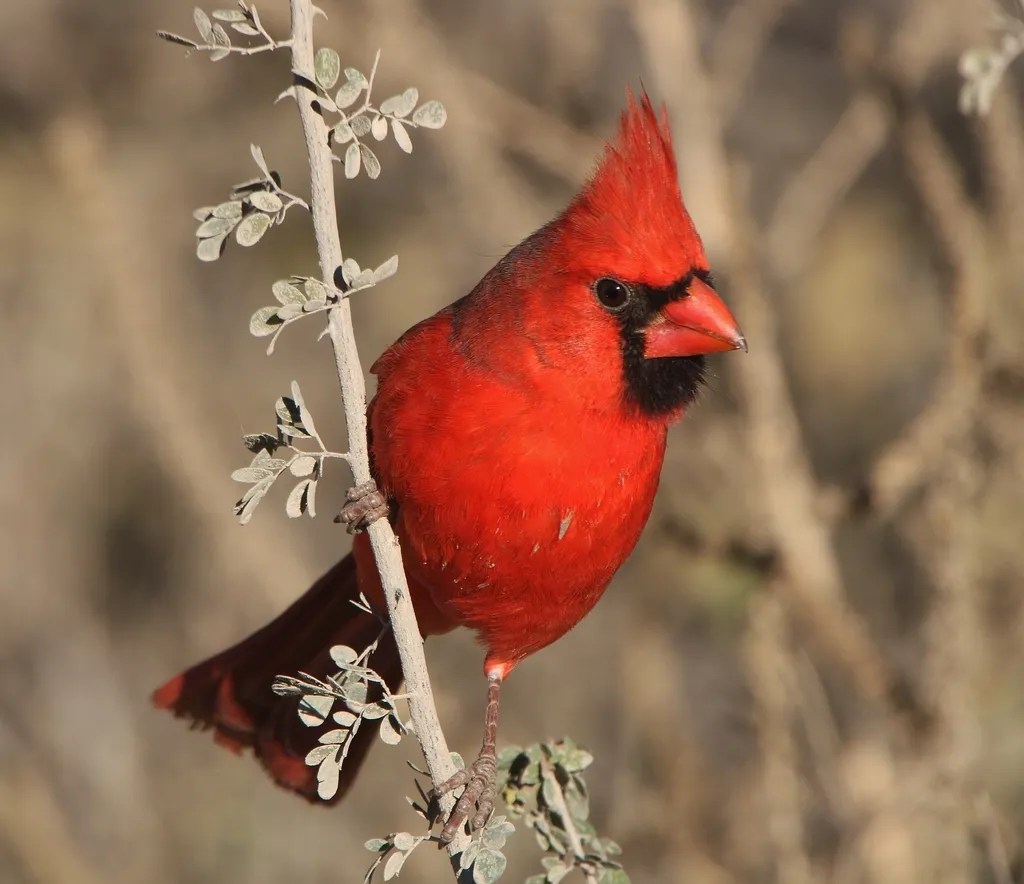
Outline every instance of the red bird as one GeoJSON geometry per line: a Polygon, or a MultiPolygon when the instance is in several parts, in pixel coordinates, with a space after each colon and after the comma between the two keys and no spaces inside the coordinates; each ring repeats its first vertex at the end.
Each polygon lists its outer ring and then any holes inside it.
{"type": "MultiPolygon", "coordinates": [[[[441,790],[467,786],[443,833],[449,840],[471,814],[471,828],[483,824],[494,800],[495,736],[500,685],[519,661],[557,640],[589,613],[636,544],[650,514],[663,462],[668,428],[697,397],[705,375],[704,354],[746,347],[734,319],[714,290],[700,239],[681,199],[667,118],[656,114],[645,93],[637,103],[630,94],[616,140],[608,146],[595,173],[563,213],[512,249],[469,294],[406,332],[372,367],[380,382],[368,414],[373,473],[400,541],[415,609],[423,635],[438,635],[460,626],[475,630],[486,652],[488,707],[483,747],[479,759],[441,790]]],[[[275,675],[303,671],[322,677],[333,669],[328,648],[339,643],[361,650],[379,636],[379,622],[350,604],[362,591],[379,610],[386,610],[368,540],[360,534],[352,551],[279,617],[247,639],[170,680],[153,694],[154,704],[214,730],[217,741],[237,751],[250,746],[275,782],[312,799],[317,793],[316,769],[303,762],[316,737],[297,717],[295,699],[275,697],[270,687],[275,675]]],[[[387,635],[373,657],[373,666],[397,692],[402,675],[395,641],[387,635]]],[[[334,801],[346,793],[375,736],[369,728],[357,732],[334,801]]]]}

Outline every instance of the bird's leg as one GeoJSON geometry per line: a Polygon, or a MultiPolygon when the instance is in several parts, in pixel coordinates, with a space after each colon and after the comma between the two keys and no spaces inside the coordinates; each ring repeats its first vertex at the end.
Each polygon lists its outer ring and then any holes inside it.
{"type": "Polygon", "coordinates": [[[476,831],[485,825],[493,810],[497,792],[496,781],[497,767],[496,744],[501,678],[498,674],[488,674],[488,697],[482,746],[477,758],[471,765],[457,773],[434,791],[435,796],[444,795],[465,785],[464,790],[444,825],[440,837],[443,843],[450,843],[470,816],[470,832],[476,831]]]}
{"type": "Polygon", "coordinates": [[[388,515],[389,510],[387,502],[379,490],[373,479],[350,488],[347,493],[347,503],[335,518],[334,522],[346,524],[348,534],[355,534],[365,530],[375,521],[388,515]]]}

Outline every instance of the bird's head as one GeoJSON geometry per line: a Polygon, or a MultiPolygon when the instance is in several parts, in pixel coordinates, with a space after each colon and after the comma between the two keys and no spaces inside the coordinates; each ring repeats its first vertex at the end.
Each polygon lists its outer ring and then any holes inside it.
{"type": "Polygon", "coordinates": [[[453,331],[461,351],[477,365],[519,382],[555,377],[572,379],[558,384],[582,409],[626,411],[662,421],[675,419],[697,396],[705,375],[704,354],[747,346],[733,316],[715,291],[701,241],[682,202],[670,134],[664,110],[659,120],[645,92],[637,103],[631,93],[615,140],[608,145],[593,175],[565,211],[509,252],[483,279],[473,293],[452,305],[453,331]]]}
{"type": "Polygon", "coordinates": [[[615,141],[609,144],[589,181],[561,216],[540,232],[553,254],[547,265],[554,268],[551,296],[560,300],[555,314],[563,336],[571,335],[573,326],[592,347],[592,357],[615,348],[621,356],[627,399],[647,413],[661,415],[675,414],[696,396],[704,376],[704,355],[747,346],[732,314],[715,291],[701,240],[682,201],[669,128],[664,109],[659,118],[645,92],[637,102],[630,92],[615,141]]]}

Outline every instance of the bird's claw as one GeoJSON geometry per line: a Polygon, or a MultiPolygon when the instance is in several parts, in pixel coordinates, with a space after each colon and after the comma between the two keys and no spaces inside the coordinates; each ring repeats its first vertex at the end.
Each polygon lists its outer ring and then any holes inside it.
{"type": "Polygon", "coordinates": [[[497,763],[494,751],[483,751],[469,767],[461,770],[431,793],[431,798],[437,798],[464,786],[465,788],[448,817],[440,835],[441,843],[450,844],[468,819],[470,834],[485,826],[494,808],[497,791],[496,785],[497,763]]]}
{"type": "Polygon", "coordinates": [[[371,480],[348,489],[346,504],[335,518],[334,522],[345,524],[349,534],[355,534],[365,530],[375,521],[388,515],[389,510],[387,502],[379,490],[375,481],[371,480]]]}

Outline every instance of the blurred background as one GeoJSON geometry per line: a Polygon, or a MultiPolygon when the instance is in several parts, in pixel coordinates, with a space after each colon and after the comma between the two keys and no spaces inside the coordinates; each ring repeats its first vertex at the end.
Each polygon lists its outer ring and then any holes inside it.
{"type": "MultiPolygon", "coordinates": [[[[1024,530],[1024,151],[1019,74],[1005,77],[985,118],[958,112],[960,54],[998,41],[984,0],[445,0],[326,0],[317,38],[364,72],[381,48],[378,99],[413,85],[449,109],[444,130],[414,133],[412,157],[381,144],[382,177],[338,184],[345,253],[372,267],[399,252],[399,275],[353,302],[364,367],[408,326],[468,291],[501,254],[564,206],[613,132],[627,86],[642,83],[671,113],[683,189],[719,280],[750,341],[750,353],[718,359],[708,396],[674,432],[656,510],[639,548],[595,612],[562,642],[522,664],[507,685],[500,739],[523,744],[568,733],[597,755],[589,777],[597,828],[620,842],[633,882],[1008,882],[1022,880],[1019,838],[1024,817],[1024,530]]],[[[191,209],[225,200],[231,185],[256,174],[247,146],[258,143],[290,191],[306,194],[305,156],[294,106],[272,101],[289,82],[284,52],[216,62],[155,39],[157,27],[193,36],[191,3],[143,0],[0,2],[0,366],[10,396],[0,518],[0,880],[7,882],[329,882],[362,880],[365,839],[416,826],[402,749],[377,748],[354,793],[330,812],[273,789],[260,770],[149,707],[148,692],[176,671],[238,639],[279,612],[349,545],[332,521],[348,481],[339,469],[321,486],[318,520],[287,520],[278,488],[243,530],[230,511],[241,490],[228,474],[249,461],[239,436],[274,428],[273,402],[297,378],[326,441],[345,445],[331,355],[311,322],[288,330],[269,360],[246,326],[277,278],[316,272],[309,221],[297,210],[251,251],[230,245],[217,264],[197,262],[191,209]]],[[[427,645],[441,717],[453,749],[476,751],[484,696],[480,653],[469,635],[451,635],[427,645]]],[[[539,871],[533,837],[522,831],[509,842],[509,882],[539,871]]],[[[443,882],[449,869],[426,849],[407,864],[402,879],[443,882]]],[[[270,33],[287,34],[287,3],[267,0],[258,7],[270,33]]]]}

